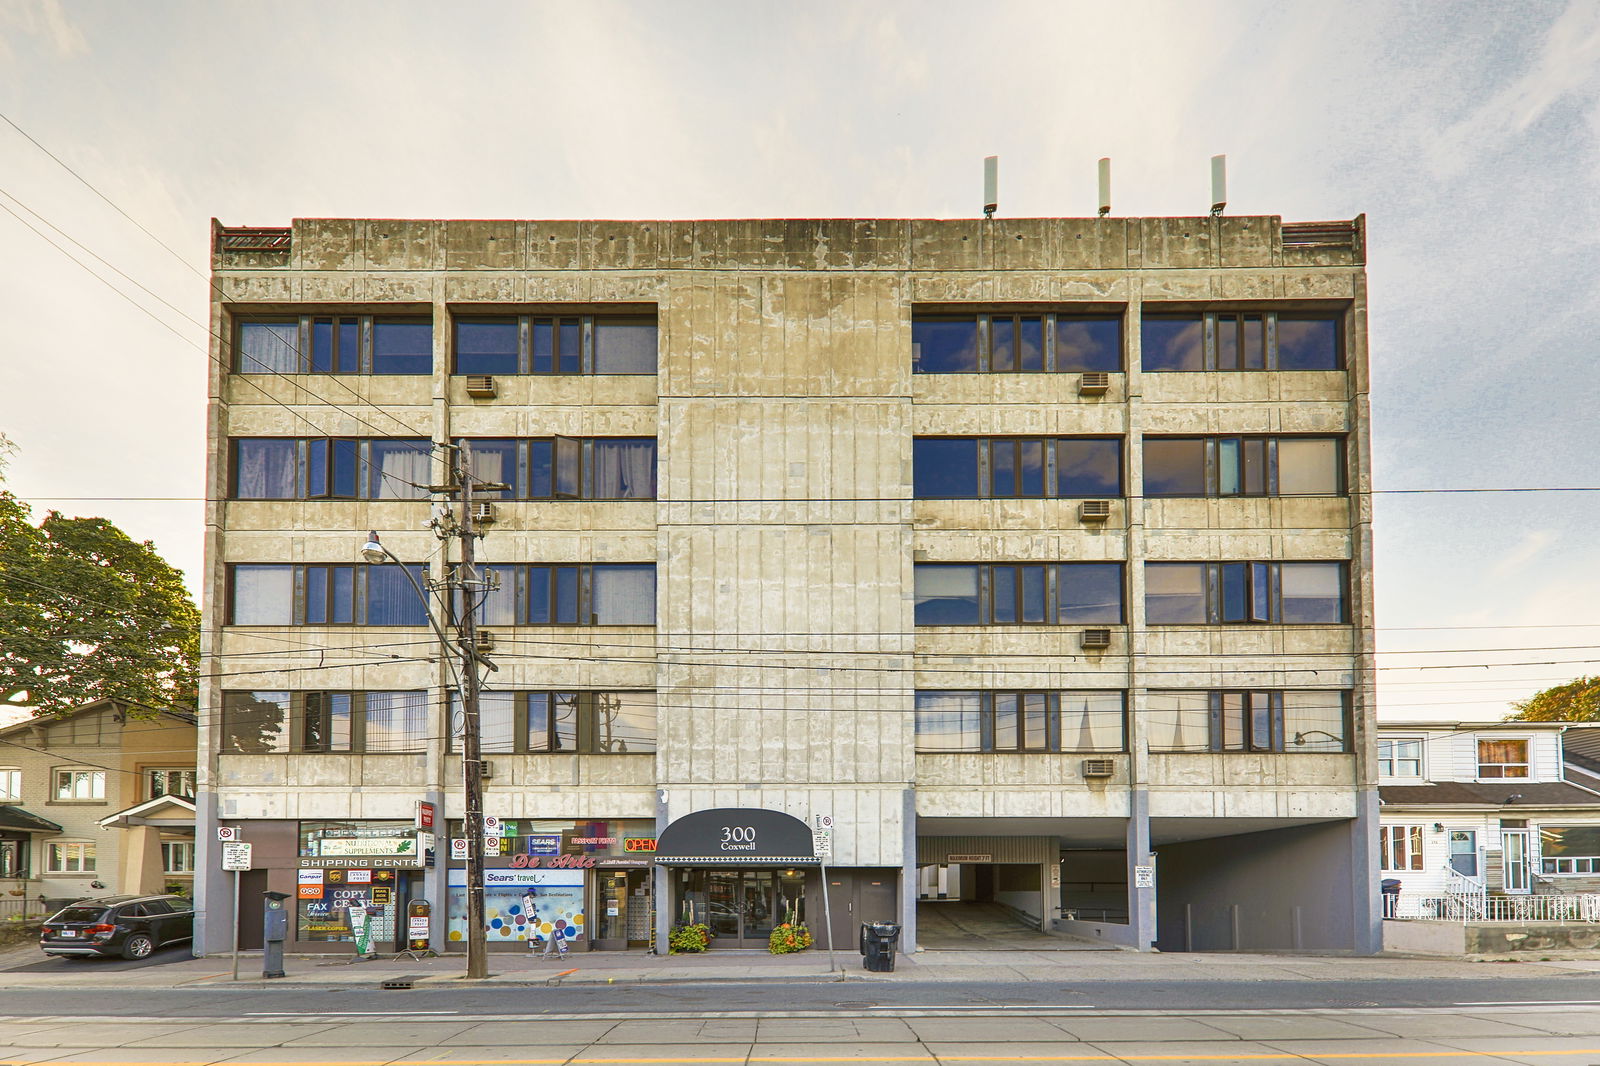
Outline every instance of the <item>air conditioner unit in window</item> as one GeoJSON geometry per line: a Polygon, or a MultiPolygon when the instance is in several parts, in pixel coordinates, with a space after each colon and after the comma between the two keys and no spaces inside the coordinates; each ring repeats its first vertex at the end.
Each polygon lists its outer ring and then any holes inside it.
{"type": "Polygon", "coordinates": [[[1100,649],[1109,648],[1111,641],[1111,630],[1106,628],[1083,629],[1081,637],[1081,647],[1088,649],[1100,649]]]}
{"type": "Polygon", "coordinates": [[[495,646],[495,635],[492,631],[478,630],[475,633],[475,650],[479,652],[488,652],[493,650],[495,646]]]}
{"type": "Polygon", "coordinates": [[[1082,776],[1087,779],[1096,778],[1108,778],[1114,775],[1115,769],[1115,761],[1109,758],[1093,758],[1082,760],[1082,776]]]}
{"type": "Polygon", "coordinates": [[[495,505],[491,502],[480,501],[472,503],[472,517],[474,522],[478,524],[491,524],[495,522],[497,517],[495,505]]]}
{"type": "Polygon", "coordinates": [[[1103,522],[1109,520],[1111,513],[1111,500],[1086,500],[1079,503],[1079,519],[1083,522],[1103,522]]]}
{"type": "Polygon", "coordinates": [[[492,375],[467,375],[466,380],[466,391],[469,396],[481,398],[493,398],[497,396],[497,387],[495,379],[492,375]]]}
{"type": "Polygon", "coordinates": [[[1103,395],[1109,390],[1110,376],[1108,372],[1085,372],[1080,375],[1079,386],[1079,394],[1084,395],[1103,395]]]}

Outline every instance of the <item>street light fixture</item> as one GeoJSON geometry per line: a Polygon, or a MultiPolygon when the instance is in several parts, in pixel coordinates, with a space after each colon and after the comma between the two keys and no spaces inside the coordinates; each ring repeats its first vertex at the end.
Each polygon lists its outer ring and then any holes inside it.
{"type": "MultiPolygon", "coordinates": [[[[428,487],[432,493],[458,496],[463,508],[459,522],[443,506],[431,524],[440,540],[461,539],[461,561],[458,568],[433,587],[442,592],[455,635],[454,642],[435,618],[429,598],[414,575],[381,541],[374,530],[360,550],[361,557],[371,564],[398,563],[422,601],[429,623],[441,645],[462,700],[462,758],[466,847],[467,915],[467,979],[488,978],[484,888],[485,878],[482,787],[481,722],[479,711],[479,665],[497,668],[477,650],[475,605],[462,596],[460,617],[453,617],[457,592],[489,587],[477,578],[475,567],[475,540],[482,535],[473,528],[472,490],[477,480],[471,472],[470,454],[464,446],[450,449],[448,484],[428,487]]],[[[506,489],[502,484],[478,483],[486,492],[506,489]]]]}

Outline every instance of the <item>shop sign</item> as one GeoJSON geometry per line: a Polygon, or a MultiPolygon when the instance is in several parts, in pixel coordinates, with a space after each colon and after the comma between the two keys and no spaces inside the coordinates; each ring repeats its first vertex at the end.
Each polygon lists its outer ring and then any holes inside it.
{"type": "Polygon", "coordinates": [[[369,869],[350,869],[346,876],[347,883],[352,884],[370,884],[372,880],[372,871],[369,869]]]}
{"type": "Polygon", "coordinates": [[[610,857],[595,857],[595,866],[603,868],[628,868],[632,869],[643,868],[648,868],[652,865],[651,860],[644,858],[610,857]]]}
{"type": "Polygon", "coordinates": [[[1154,866],[1142,865],[1135,865],[1134,870],[1136,888],[1153,888],[1155,884],[1155,871],[1154,866]]]}
{"type": "Polygon", "coordinates": [[[371,899],[374,904],[386,905],[393,902],[393,895],[394,889],[389,886],[381,886],[375,885],[371,887],[371,899]]]}
{"type": "Polygon", "coordinates": [[[422,858],[418,854],[393,857],[378,856],[348,857],[299,858],[298,865],[302,868],[368,868],[376,870],[408,869],[422,866],[422,858]]]}
{"type": "Polygon", "coordinates": [[[616,838],[608,836],[600,836],[596,837],[574,837],[570,842],[576,845],[597,846],[610,845],[616,843],[616,838]]]}
{"type": "Polygon", "coordinates": [[[511,857],[509,866],[514,869],[533,868],[593,868],[596,864],[596,858],[591,855],[566,855],[544,856],[519,854],[511,857]]]}
{"type": "Polygon", "coordinates": [[[413,855],[418,851],[416,837],[388,837],[384,838],[341,838],[325,839],[319,842],[319,855],[324,856],[413,855]]]}
{"type": "MultiPolygon", "coordinates": [[[[562,839],[561,834],[530,834],[527,838],[527,855],[557,855],[561,853],[562,839]]],[[[576,839],[573,843],[581,843],[576,839]]]]}
{"type": "Polygon", "coordinates": [[[657,861],[685,864],[701,861],[724,863],[744,860],[816,865],[811,828],[798,818],[783,812],[757,808],[717,808],[685,815],[667,826],[657,839],[656,856],[657,861]]]}
{"type": "Polygon", "coordinates": [[[434,828],[435,808],[432,803],[417,801],[415,824],[418,831],[430,831],[434,828]]]}
{"type": "Polygon", "coordinates": [[[629,852],[655,852],[657,841],[653,838],[624,838],[624,851],[629,852]]]}
{"type": "MultiPolygon", "coordinates": [[[[484,871],[484,882],[486,886],[512,886],[539,885],[580,887],[584,884],[585,874],[582,869],[541,869],[489,868],[484,871]]],[[[457,867],[450,870],[448,882],[450,886],[461,887],[466,885],[466,869],[457,867]]]]}
{"type": "Polygon", "coordinates": [[[322,869],[303,869],[298,871],[298,886],[297,898],[304,900],[321,900],[324,896],[324,874],[322,869]]]}

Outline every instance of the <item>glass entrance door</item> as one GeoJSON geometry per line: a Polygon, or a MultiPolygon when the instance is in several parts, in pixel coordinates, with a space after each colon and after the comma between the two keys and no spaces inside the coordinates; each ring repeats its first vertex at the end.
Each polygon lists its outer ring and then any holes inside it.
{"type": "Polygon", "coordinates": [[[1511,894],[1526,894],[1529,890],[1528,835],[1526,830],[1504,830],[1502,834],[1503,842],[1503,890],[1511,894]]]}
{"type": "Polygon", "coordinates": [[[774,929],[792,910],[800,920],[805,919],[802,902],[804,875],[797,871],[759,870],[714,870],[710,871],[686,871],[681,882],[684,920],[703,920],[712,934],[711,948],[765,948],[774,929]]]}
{"type": "Polygon", "coordinates": [[[595,917],[593,948],[604,950],[621,950],[648,942],[650,901],[648,889],[648,871],[637,869],[604,870],[596,879],[595,899],[591,912],[595,917]]]}

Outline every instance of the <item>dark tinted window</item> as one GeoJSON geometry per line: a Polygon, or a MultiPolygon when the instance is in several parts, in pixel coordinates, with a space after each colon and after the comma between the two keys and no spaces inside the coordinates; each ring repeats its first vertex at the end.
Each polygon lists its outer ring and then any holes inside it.
{"type": "Polygon", "coordinates": [[[1147,497],[1164,496],[1205,496],[1207,486],[1204,439],[1153,439],[1147,438],[1144,442],[1144,492],[1147,497]]]}
{"type": "Polygon", "coordinates": [[[425,321],[386,321],[378,320],[373,322],[372,374],[429,374],[432,369],[432,325],[425,321]]]}
{"type": "Polygon", "coordinates": [[[1061,624],[1121,624],[1123,617],[1122,563],[1074,563],[1058,565],[1057,596],[1057,621],[1061,624]]]}
{"type": "Polygon", "coordinates": [[[934,318],[914,319],[912,329],[913,353],[913,370],[920,373],[975,372],[979,369],[978,322],[976,316],[957,318],[934,318]]]}
{"type": "Polygon", "coordinates": [[[1058,316],[1056,322],[1055,370],[1063,372],[1078,372],[1091,371],[1120,372],[1122,368],[1122,320],[1117,317],[1076,317],[1058,316]]]}
{"type": "Polygon", "coordinates": [[[1148,316],[1141,322],[1142,369],[1149,371],[1200,371],[1205,369],[1203,323],[1201,315],[1186,316],[1148,316]]]}
{"type": "Polygon", "coordinates": [[[1061,439],[1056,442],[1057,460],[1058,496],[1067,497],[1085,496],[1090,497],[1121,496],[1122,489],[1121,441],[1116,439],[1061,439]]]}
{"type": "Polygon", "coordinates": [[[80,907],[69,907],[50,920],[54,923],[99,923],[106,909],[102,907],[80,907]]]}
{"type": "Polygon", "coordinates": [[[117,917],[123,919],[139,918],[149,916],[150,913],[146,904],[138,903],[125,905],[119,908],[117,912],[117,917]]]}
{"type": "Polygon", "coordinates": [[[978,442],[971,438],[916,438],[913,443],[913,459],[914,497],[926,499],[955,498],[976,498],[979,494],[978,442]]]}
{"type": "Polygon", "coordinates": [[[658,333],[656,322],[647,320],[612,320],[596,319],[593,329],[594,357],[594,372],[598,374],[655,374],[657,369],[658,333]]]}
{"type": "Polygon", "coordinates": [[[1343,366],[1338,323],[1336,318],[1297,318],[1279,314],[1277,322],[1278,369],[1283,370],[1338,370],[1343,366]]]}
{"type": "Polygon", "coordinates": [[[148,915],[153,916],[171,913],[173,909],[171,905],[165,900],[149,900],[140,905],[148,915]]]}
{"type": "Polygon", "coordinates": [[[462,320],[456,323],[455,372],[462,374],[516,374],[519,369],[519,325],[515,319],[501,320],[475,320],[462,320]]]}

